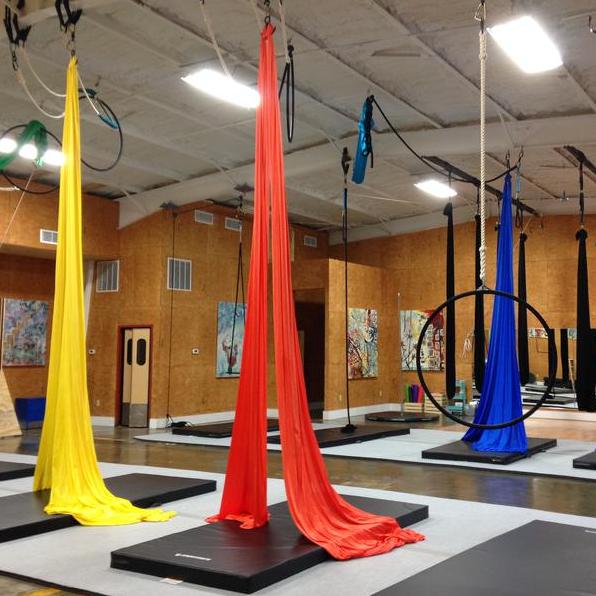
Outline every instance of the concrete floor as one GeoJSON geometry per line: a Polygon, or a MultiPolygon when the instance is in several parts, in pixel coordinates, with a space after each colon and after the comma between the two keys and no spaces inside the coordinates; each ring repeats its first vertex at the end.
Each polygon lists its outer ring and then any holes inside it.
{"type": "MultiPolygon", "coordinates": [[[[562,479],[511,474],[502,469],[482,470],[331,457],[326,457],[326,463],[332,483],[390,490],[447,498],[515,506],[579,515],[596,516],[596,502],[593,482],[580,479],[562,479]]],[[[105,462],[189,469],[221,473],[225,472],[228,450],[223,448],[191,445],[148,443],[134,440],[134,436],[141,433],[139,429],[113,428],[96,428],[95,433],[98,460],[105,462]]],[[[596,441],[596,422],[544,420],[529,420],[526,425],[529,436],[536,436],[596,441]]],[[[46,596],[62,594],[66,592],[0,576],[0,596],[46,596]]],[[[39,440],[39,430],[30,430],[22,438],[0,439],[0,452],[36,454],[39,440]]],[[[268,477],[281,478],[281,457],[279,453],[268,452],[268,477]]],[[[459,428],[451,423],[439,422],[418,427],[454,430],[459,428]]],[[[363,423],[363,419],[356,419],[356,423],[363,423]]]]}

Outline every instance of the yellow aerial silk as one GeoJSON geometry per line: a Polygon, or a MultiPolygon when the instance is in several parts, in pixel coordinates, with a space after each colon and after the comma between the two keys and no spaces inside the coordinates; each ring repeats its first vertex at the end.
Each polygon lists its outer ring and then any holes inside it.
{"type": "Polygon", "coordinates": [[[55,291],[47,393],[47,404],[34,480],[34,490],[51,489],[51,497],[45,511],[50,514],[70,514],[82,525],[117,525],[148,521],[166,521],[176,513],[134,507],[128,500],[116,497],[109,492],[99,472],[93,440],[87,386],[83,286],[82,245],[82,215],[79,106],[77,68],[76,58],[72,58],[67,71],[66,107],[63,134],[63,148],[65,162],[61,169],[55,283],[55,291]]]}

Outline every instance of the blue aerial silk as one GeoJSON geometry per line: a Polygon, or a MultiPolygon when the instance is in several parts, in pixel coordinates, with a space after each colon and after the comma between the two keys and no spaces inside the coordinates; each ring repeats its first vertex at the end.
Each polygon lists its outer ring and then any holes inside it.
{"type": "Polygon", "coordinates": [[[367,97],[363,105],[361,116],[358,126],[359,132],[358,142],[355,159],[353,166],[352,177],[352,183],[360,184],[364,181],[367,167],[368,157],[371,154],[371,168],[373,151],[371,136],[371,130],[374,125],[374,121],[372,117],[373,108],[372,97],[367,97]]]}
{"type": "MultiPolygon", "coordinates": [[[[498,424],[522,416],[522,404],[520,386],[520,373],[516,350],[517,340],[515,326],[514,301],[505,297],[495,296],[487,363],[479,406],[474,419],[475,424],[498,424]]],[[[513,234],[511,176],[507,175],[504,184],[501,221],[498,240],[496,290],[513,294],[513,234]]],[[[525,453],[529,449],[525,429],[523,422],[510,427],[494,430],[469,429],[462,440],[471,442],[473,450],[482,451],[525,453]]]]}

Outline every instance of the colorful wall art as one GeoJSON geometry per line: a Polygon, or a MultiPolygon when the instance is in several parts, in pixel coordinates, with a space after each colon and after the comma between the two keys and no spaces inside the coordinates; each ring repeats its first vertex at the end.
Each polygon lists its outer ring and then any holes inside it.
{"type": "Polygon", "coordinates": [[[376,378],[378,374],[378,330],[377,311],[373,309],[349,308],[348,335],[348,379],[376,378]]]}
{"type": "Polygon", "coordinates": [[[49,308],[49,303],[45,301],[12,299],[6,298],[4,302],[4,308],[2,332],[2,364],[7,367],[16,366],[45,366],[47,346],[46,344],[49,308]]]}
{"type": "MultiPolygon", "coordinates": [[[[433,311],[429,310],[422,311],[418,310],[406,310],[400,312],[401,346],[401,370],[406,371],[416,371],[416,348],[420,333],[424,325],[433,311]]],[[[435,318],[426,332],[421,352],[421,363],[423,371],[441,371],[444,367],[444,343],[443,336],[444,320],[443,315],[439,314],[435,318]]]]}
{"type": "Polygon", "coordinates": [[[239,303],[235,309],[235,302],[218,302],[218,325],[216,359],[216,378],[223,378],[238,377],[240,373],[245,324],[246,305],[239,303]]]}

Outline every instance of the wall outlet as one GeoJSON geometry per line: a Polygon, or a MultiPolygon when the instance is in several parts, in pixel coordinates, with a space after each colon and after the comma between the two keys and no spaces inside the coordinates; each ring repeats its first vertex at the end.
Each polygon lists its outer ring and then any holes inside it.
{"type": "Polygon", "coordinates": [[[382,397],[383,395],[383,391],[381,390],[379,390],[379,397],[382,397]]]}
{"type": "Polygon", "coordinates": [[[200,354],[200,349],[198,348],[192,348],[192,355],[196,355],[195,356],[200,354]]]}
{"type": "Polygon", "coordinates": [[[339,393],[338,396],[338,401],[341,402],[343,401],[343,397],[341,393],[339,393]]]}
{"type": "Polygon", "coordinates": [[[96,406],[99,407],[101,403],[101,402],[98,398],[95,403],[96,406]]]}

